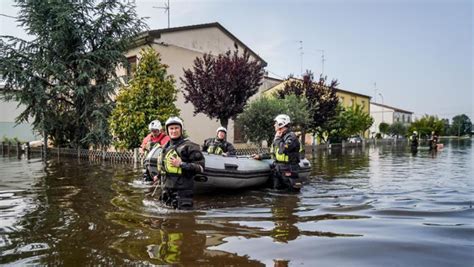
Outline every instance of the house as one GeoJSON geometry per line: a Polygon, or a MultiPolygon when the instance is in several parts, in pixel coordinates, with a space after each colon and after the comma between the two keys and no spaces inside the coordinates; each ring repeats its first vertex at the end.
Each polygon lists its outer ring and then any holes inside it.
{"type": "MultiPolygon", "coordinates": [[[[25,109],[19,106],[19,102],[15,101],[5,101],[2,99],[0,99],[0,138],[16,138],[21,141],[30,141],[39,139],[39,137],[33,132],[33,128],[31,124],[27,123],[23,123],[17,124],[15,121],[16,117],[25,109]]],[[[0,75],[0,90],[3,90],[5,83],[0,75]]]]}
{"type": "MultiPolygon", "coordinates": [[[[209,119],[206,115],[200,113],[193,116],[194,106],[190,103],[185,103],[184,97],[181,91],[183,87],[180,79],[184,74],[184,69],[191,68],[196,57],[202,57],[206,53],[217,55],[237,48],[241,51],[248,50],[252,59],[259,61],[265,66],[268,64],[257,54],[220,24],[216,22],[212,23],[146,31],[142,33],[135,41],[135,46],[130,48],[125,54],[130,64],[138,64],[140,51],[144,48],[151,47],[160,54],[161,59],[163,63],[169,65],[168,73],[175,77],[178,94],[176,105],[181,111],[180,117],[184,120],[184,126],[186,131],[193,141],[200,143],[205,139],[216,135],[216,130],[220,125],[218,121],[209,119]]],[[[234,142],[234,122],[229,120],[227,140],[234,142]]],[[[131,74],[130,69],[120,68],[117,75],[125,77],[131,74]]],[[[264,86],[263,84],[260,90],[263,90],[264,86]]]]}
{"type": "Polygon", "coordinates": [[[374,122],[370,129],[371,136],[375,136],[375,134],[380,132],[379,129],[379,125],[383,122],[388,124],[392,124],[395,122],[400,122],[406,125],[410,124],[412,121],[413,112],[394,107],[379,103],[371,102],[370,105],[370,113],[374,120],[374,122]]]}

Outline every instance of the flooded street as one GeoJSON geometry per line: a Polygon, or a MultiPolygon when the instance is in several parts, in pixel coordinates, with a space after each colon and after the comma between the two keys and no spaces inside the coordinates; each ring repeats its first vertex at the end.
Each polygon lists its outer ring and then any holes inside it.
{"type": "Polygon", "coordinates": [[[300,194],[285,194],[264,189],[195,196],[195,211],[189,212],[170,211],[156,206],[156,201],[144,196],[149,190],[135,181],[142,171],[131,166],[53,158],[46,165],[39,159],[19,160],[14,157],[0,157],[0,264],[19,266],[28,265],[140,265],[178,264],[186,266],[375,266],[474,266],[474,184],[472,139],[462,140],[443,140],[444,149],[434,154],[422,148],[414,156],[406,146],[380,146],[319,153],[312,160],[313,168],[311,178],[300,194]]]}

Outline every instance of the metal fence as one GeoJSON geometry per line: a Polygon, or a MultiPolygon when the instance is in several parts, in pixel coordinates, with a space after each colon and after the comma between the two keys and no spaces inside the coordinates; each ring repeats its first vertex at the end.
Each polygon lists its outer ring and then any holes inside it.
{"type": "MultiPolygon", "coordinates": [[[[136,148],[132,151],[111,151],[84,149],[62,148],[48,148],[46,152],[44,146],[34,147],[30,147],[28,143],[18,143],[14,144],[9,142],[2,142],[0,150],[3,156],[10,156],[15,155],[19,158],[21,158],[23,154],[26,158],[42,156],[57,157],[59,158],[64,157],[87,159],[93,161],[107,161],[117,163],[142,163],[146,154],[140,153],[138,148],[136,148]]],[[[339,144],[306,145],[304,148],[305,154],[315,153],[319,150],[333,150],[349,148],[362,147],[369,145],[407,145],[407,139],[383,139],[379,140],[375,139],[368,139],[358,143],[348,143],[344,142],[339,144]]],[[[237,148],[237,155],[248,155],[264,153],[269,153],[269,148],[265,148],[253,146],[244,146],[246,147],[237,148]]]]}

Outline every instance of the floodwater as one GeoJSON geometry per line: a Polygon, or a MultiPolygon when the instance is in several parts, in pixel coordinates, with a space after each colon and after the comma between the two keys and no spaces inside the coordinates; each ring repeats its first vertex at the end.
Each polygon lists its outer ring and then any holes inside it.
{"type": "Polygon", "coordinates": [[[19,160],[14,157],[0,157],[0,264],[16,266],[35,265],[62,265],[66,266],[91,265],[121,266],[125,265],[238,266],[455,266],[474,266],[473,153],[473,140],[443,140],[444,149],[434,154],[423,148],[414,156],[406,146],[381,146],[320,153],[313,160],[313,175],[300,194],[284,194],[265,189],[197,196],[195,200],[196,210],[189,212],[170,211],[159,207],[153,199],[145,197],[147,190],[134,181],[141,171],[130,166],[95,163],[73,159],[50,159],[46,165],[38,159],[19,160]]]}

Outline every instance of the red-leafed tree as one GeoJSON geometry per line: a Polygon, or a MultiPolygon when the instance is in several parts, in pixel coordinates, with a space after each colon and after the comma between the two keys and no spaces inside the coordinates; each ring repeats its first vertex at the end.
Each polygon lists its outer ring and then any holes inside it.
{"type": "Polygon", "coordinates": [[[325,124],[337,114],[337,108],[339,100],[336,94],[336,88],[338,84],[337,80],[333,80],[328,84],[326,83],[327,77],[320,76],[319,81],[314,81],[313,74],[308,70],[303,76],[303,80],[289,78],[289,80],[285,85],[284,89],[277,92],[277,97],[284,98],[288,95],[304,96],[307,100],[307,107],[310,112],[311,121],[306,130],[314,134],[322,134],[325,130],[325,124]]]}
{"type": "Polygon", "coordinates": [[[241,113],[248,99],[257,92],[258,88],[262,83],[264,72],[262,64],[256,60],[252,60],[246,49],[243,54],[236,50],[233,53],[229,51],[216,57],[206,53],[203,58],[197,57],[194,61],[193,69],[184,69],[184,78],[180,78],[184,85],[184,92],[185,102],[191,102],[195,108],[193,114],[202,113],[213,119],[218,119],[223,127],[227,127],[229,119],[235,119],[236,116],[241,113]]]}

